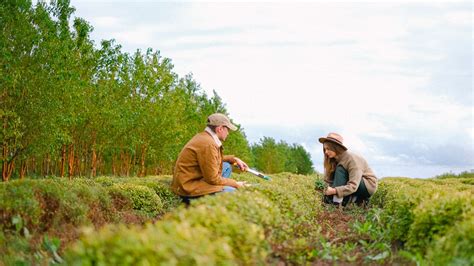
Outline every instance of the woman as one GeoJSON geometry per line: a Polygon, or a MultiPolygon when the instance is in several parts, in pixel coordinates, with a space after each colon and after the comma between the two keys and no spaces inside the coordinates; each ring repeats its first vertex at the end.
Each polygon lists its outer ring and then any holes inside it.
{"type": "Polygon", "coordinates": [[[338,205],[342,204],[344,206],[349,202],[355,202],[359,204],[367,203],[369,198],[374,194],[377,188],[377,178],[367,163],[365,159],[358,155],[348,151],[344,145],[342,136],[336,133],[329,133],[327,137],[323,137],[319,138],[319,142],[323,144],[325,180],[329,187],[324,191],[326,203],[332,203],[338,205]]]}

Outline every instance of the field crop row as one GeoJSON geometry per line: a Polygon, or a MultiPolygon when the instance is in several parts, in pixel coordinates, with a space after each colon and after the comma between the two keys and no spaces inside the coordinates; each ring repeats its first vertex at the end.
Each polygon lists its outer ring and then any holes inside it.
{"type": "Polygon", "coordinates": [[[57,178],[15,181],[0,184],[0,216],[2,227],[0,233],[2,262],[8,265],[18,263],[44,264],[58,262],[74,265],[120,264],[127,265],[171,264],[176,265],[257,264],[356,263],[379,263],[383,264],[416,262],[434,264],[473,265],[474,223],[473,216],[473,178],[420,179],[398,178],[384,178],[368,209],[350,205],[342,211],[321,203],[321,192],[314,187],[321,181],[320,175],[307,176],[283,173],[272,176],[271,182],[245,174],[236,174],[234,178],[247,181],[253,185],[234,193],[220,193],[194,200],[187,207],[169,190],[170,176],[139,178],[98,177],[93,179],[79,178],[68,180],[57,178]]]}

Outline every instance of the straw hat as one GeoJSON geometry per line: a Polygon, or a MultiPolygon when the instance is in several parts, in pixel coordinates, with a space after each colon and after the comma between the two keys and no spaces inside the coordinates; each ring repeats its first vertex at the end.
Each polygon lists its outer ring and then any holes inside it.
{"type": "Polygon", "coordinates": [[[328,142],[327,141],[335,143],[339,145],[346,150],[347,150],[347,147],[344,146],[343,141],[343,137],[340,135],[336,133],[330,133],[326,136],[328,137],[323,137],[319,138],[319,142],[324,144],[324,142],[328,142]]]}

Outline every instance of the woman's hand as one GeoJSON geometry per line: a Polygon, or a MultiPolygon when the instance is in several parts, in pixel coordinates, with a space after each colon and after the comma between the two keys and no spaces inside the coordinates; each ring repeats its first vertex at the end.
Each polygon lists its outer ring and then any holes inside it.
{"type": "Polygon", "coordinates": [[[335,195],[336,193],[336,189],[331,187],[328,187],[324,192],[324,194],[329,196],[330,195],[335,195]]]}

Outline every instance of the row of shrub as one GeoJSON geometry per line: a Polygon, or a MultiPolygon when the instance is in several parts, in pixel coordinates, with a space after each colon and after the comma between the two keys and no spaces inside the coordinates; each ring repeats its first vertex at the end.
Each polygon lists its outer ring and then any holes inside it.
{"type": "Polygon", "coordinates": [[[310,241],[319,240],[320,225],[314,222],[314,218],[321,209],[319,194],[314,191],[315,176],[310,177],[283,173],[274,176],[271,182],[244,174],[235,176],[240,180],[247,180],[252,186],[234,193],[219,193],[192,201],[190,207],[181,207],[167,214],[161,221],[148,225],[126,227],[118,225],[107,226],[98,231],[86,229],[82,238],[68,252],[65,257],[68,264],[77,265],[117,264],[124,265],[151,265],[155,264],[190,265],[222,265],[261,264],[273,261],[291,261],[295,263],[305,263],[308,247],[316,245],[310,241]]]}
{"type": "Polygon", "coordinates": [[[345,218],[320,205],[321,193],[314,190],[314,185],[321,181],[319,176],[305,176],[283,173],[274,176],[270,182],[245,174],[236,174],[234,178],[247,181],[253,185],[234,193],[219,193],[193,200],[190,206],[179,205],[180,201],[168,188],[172,177],[134,178],[101,177],[93,179],[54,179],[18,181],[0,184],[0,217],[2,221],[0,235],[1,261],[8,265],[21,261],[39,263],[49,260],[77,265],[116,264],[125,265],[176,264],[180,265],[199,264],[276,264],[282,261],[292,264],[301,264],[332,261],[337,262],[394,261],[397,257],[386,238],[403,244],[408,255],[437,264],[473,264],[472,250],[473,244],[473,178],[457,179],[453,178],[424,180],[404,178],[384,178],[370,203],[376,207],[368,211],[361,209],[355,211],[368,213],[367,218],[356,220],[344,230],[344,234],[329,238],[328,230],[341,230],[327,227],[336,221],[328,220],[345,218]],[[78,242],[79,230],[84,233],[78,242]]]}
{"type": "Polygon", "coordinates": [[[61,248],[78,238],[80,226],[91,226],[98,228],[105,224],[130,223],[136,223],[140,224],[154,219],[176,207],[180,201],[169,189],[169,177],[133,178],[122,178],[101,177],[94,179],[78,178],[71,180],[58,178],[16,180],[0,184],[0,245],[1,261],[7,264],[24,261],[37,262],[54,257],[61,248]]]}
{"type": "Polygon", "coordinates": [[[407,251],[415,260],[427,262],[434,265],[474,265],[474,185],[474,177],[465,177],[463,178],[424,179],[394,178],[385,178],[380,182],[379,189],[372,199],[372,203],[382,208],[381,221],[390,239],[403,245],[403,249],[407,251]]]}

